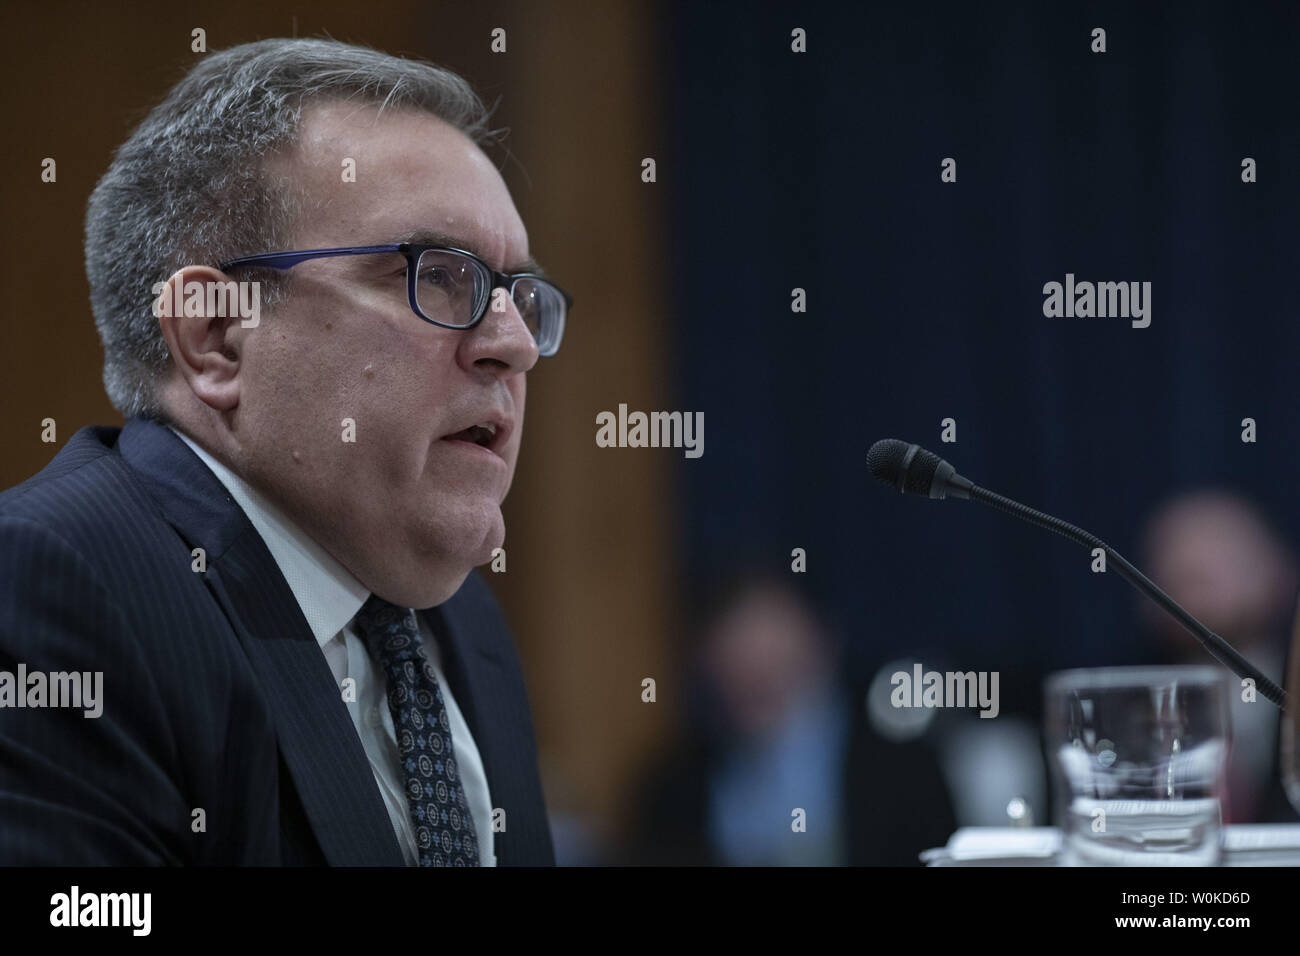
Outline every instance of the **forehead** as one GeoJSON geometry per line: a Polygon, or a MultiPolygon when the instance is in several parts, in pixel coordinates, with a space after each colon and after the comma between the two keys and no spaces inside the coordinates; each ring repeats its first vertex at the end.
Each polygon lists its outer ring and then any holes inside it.
{"type": "Polygon", "coordinates": [[[280,160],[280,170],[298,181],[309,201],[297,223],[296,240],[300,248],[359,245],[398,241],[412,235],[435,233],[449,236],[497,268],[509,267],[528,258],[527,233],[502,178],[487,156],[463,133],[432,114],[407,108],[379,110],[376,106],[332,101],[305,106],[297,147],[280,160]]]}

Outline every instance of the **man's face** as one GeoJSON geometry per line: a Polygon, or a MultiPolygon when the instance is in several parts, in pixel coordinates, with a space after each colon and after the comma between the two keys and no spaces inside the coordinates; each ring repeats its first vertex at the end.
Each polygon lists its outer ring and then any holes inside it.
{"type": "MultiPolygon", "coordinates": [[[[522,435],[526,373],[538,359],[536,343],[512,303],[503,312],[490,307],[479,326],[469,331],[446,329],[420,320],[408,306],[404,258],[396,254],[311,260],[294,266],[290,294],[244,340],[238,405],[228,419],[239,448],[239,469],[369,589],[400,606],[427,607],[446,601],[505,538],[501,506],[512,481],[522,435]],[[497,436],[489,448],[448,438],[474,424],[497,422],[497,436]],[[355,421],[355,442],[344,441],[345,419],[355,421]]],[[[430,114],[325,102],[304,112],[300,146],[272,168],[295,178],[310,202],[295,226],[294,249],[382,244],[424,233],[444,233],[500,271],[522,271],[529,254],[527,234],[501,177],[486,156],[465,135],[430,114]],[[343,181],[344,159],[355,161],[355,182],[343,181]]]]}

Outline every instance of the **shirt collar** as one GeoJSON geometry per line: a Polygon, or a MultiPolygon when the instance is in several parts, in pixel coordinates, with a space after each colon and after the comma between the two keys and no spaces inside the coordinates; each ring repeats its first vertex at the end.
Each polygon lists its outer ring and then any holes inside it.
{"type": "Polygon", "coordinates": [[[264,496],[179,430],[168,425],[210,469],[239,505],[263,540],[290,587],[318,644],[322,646],[340,632],[358,612],[370,595],[370,591],[264,496]]]}

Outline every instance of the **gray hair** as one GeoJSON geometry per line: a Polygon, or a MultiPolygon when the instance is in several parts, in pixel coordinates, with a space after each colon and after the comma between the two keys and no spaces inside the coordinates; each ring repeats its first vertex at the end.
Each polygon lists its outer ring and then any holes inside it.
{"type": "MultiPolygon", "coordinates": [[[[392,56],[364,47],[319,39],[267,39],[204,56],[139,125],[121,146],[90,197],[86,218],[85,255],[92,310],[105,353],[103,381],[111,402],[123,416],[164,417],[154,386],[171,359],[153,310],[153,287],[187,264],[219,264],[236,256],[289,248],[295,217],[304,209],[304,198],[290,184],[264,170],[265,159],[296,144],[304,105],[314,100],[341,99],[387,107],[415,107],[443,119],[480,145],[494,136],[487,128],[489,112],[464,78],[431,64],[392,56]]],[[[262,307],[282,301],[288,273],[260,272],[262,307]]]]}

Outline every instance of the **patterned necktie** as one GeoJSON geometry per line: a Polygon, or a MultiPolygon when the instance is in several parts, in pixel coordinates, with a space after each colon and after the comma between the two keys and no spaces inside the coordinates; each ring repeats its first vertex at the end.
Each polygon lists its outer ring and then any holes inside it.
{"type": "Polygon", "coordinates": [[[396,732],[410,817],[414,826],[420,866],[479,866],[480,860],[475,830],[455,759],[447,710],[433,667],[424,652],[415,615],[372,594],[356,617],[356,627],[371,655],[384,669],[387,676],[387,697],[396,732]]]}

